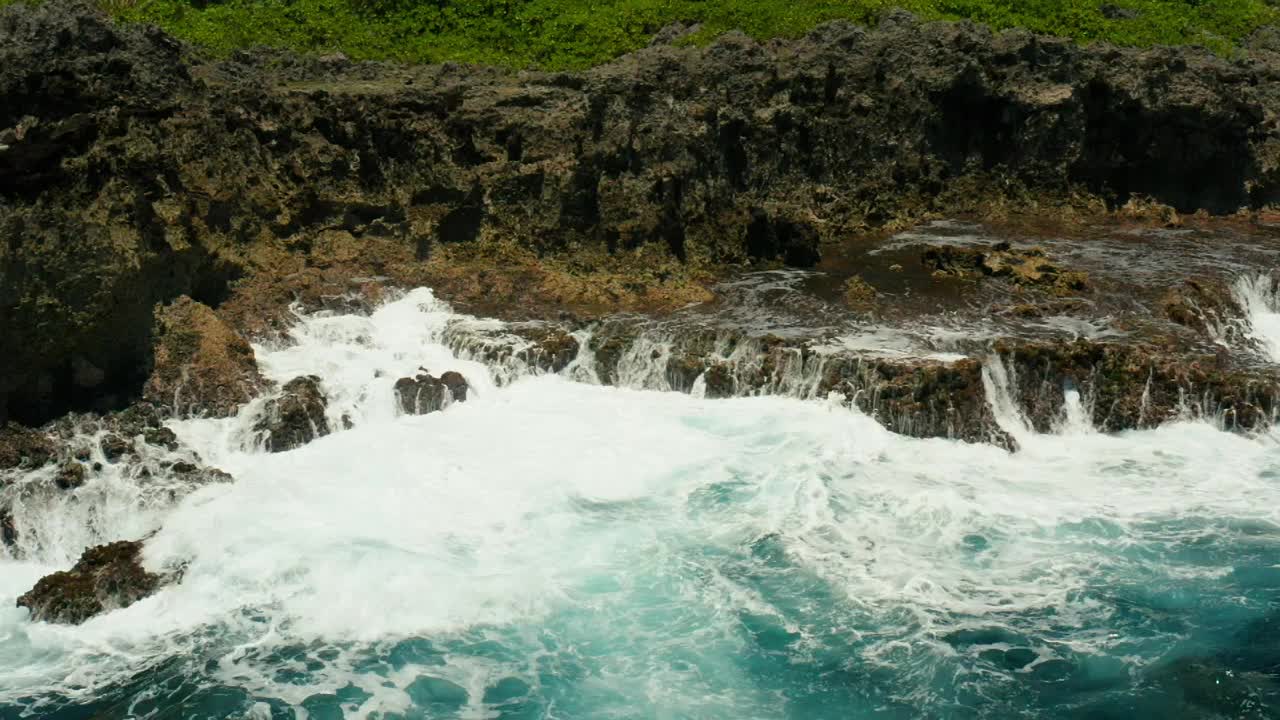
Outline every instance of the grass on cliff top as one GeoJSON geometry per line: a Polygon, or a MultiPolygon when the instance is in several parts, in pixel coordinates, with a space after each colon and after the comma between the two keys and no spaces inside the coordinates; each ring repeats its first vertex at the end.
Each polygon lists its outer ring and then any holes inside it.
{"type": "Polygon", "coordinates": [[[155,23],[175,35],[222,53],[259,44],[315,53],[342,52],[356,59],[391,59],[421,62],[451,61],[553,69],[576,69],[598,64],[648,44],[656,31],[672,22],[701,23],[701,30],[689,40],[703,42],[728,30],[739,29],[758,39],[801,35],[822,22],[840,18],[871,25],[896,6],[928,19],[968,19],[1000,29],[1018,27],[1086,42],[1104,41],[1127,46],[1200,45],[1228,55],[1257,27],[1278,23],[1280,11],[1271,0],[97,0],[106,11],[123,20],[155,23]]]}

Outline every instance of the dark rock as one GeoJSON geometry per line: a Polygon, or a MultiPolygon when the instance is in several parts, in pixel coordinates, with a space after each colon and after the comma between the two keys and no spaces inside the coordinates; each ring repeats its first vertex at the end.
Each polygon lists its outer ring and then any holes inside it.
{"type": "Polygon", "coordinates": [[[79,624],[101,613],[126,607],[154,593],[161,585],[162,577],[144,570],[141,563],[142,542],[121,541],[88,549],[70,571],[58,572],[41,579],[32,590],[18,598],[16,605],[30,609],[33,620],[65,624],[79,624]]]}
{"type": "Polygon", "coordinates": [[[452,402],[466,402],[469,386],[463,375],[455,371],[448,371],[441,375],[440,380],[449,391],[452,402]]]}
{"type": "Polygon", "coordinates": [[[185,296],[179,298],[158,314],[155,332],[154,369],[144,388],[144,397],[181,417],[225,417],[233,414],[264,387],[265,381],[258,372],[253,349],[247,341],[218,318],[210,308],[185,296]]]}
{"type": "Polygon", "coordinates": [[[401,378],[395,384],[394,388],[398,405],[405,414],[414,415],[426,414],[443,410],[450,402],[465,402],[468,390],[468,384],[461,374],[449,370],[438,379],[428,373],[423,373],[411,378],[401,378]]]}
{"type": "Polygon", "coordinates": [[[266,403],[262,417],[255,426],[255,430],[264,435],[266,449],[271,452],[281,452],[299,447],[315,439],[329,434],[330,430],[325,413],[327,400],[320,387],[320,378],[316,376],[303,376],[291,380],[282,387],[279,395],[266,403]]]}
{"type": "Polygon", "coordinates": [[[49,436],[45,433],[20,426],[15,423],[8,423],[0,428],[0,470],[19,468],[33,469],[42,466],[51,460],[56,455],[56,448],[49,436]]]}
{"type": "Polygon", "coordinates": [[[733,397],[735,390],[735,383],[731,366],[721,361],[710,365],[705,371],[704,378],[707,398],[717,399],[733,397]]]}
{"type": "Polygon", "coordinates": [[[171,429],[164,427],[158,428],[148,428],[143,434],[146,443],[173,451],[178,449],[179,443],[176,435],[171,429]]]}
{"type": "Polygon", "coordinates": [[[540,327],[533,329],[515,329],[516,334],[530,340],[534,345],[523,353],[522,358],[530,365],[549,372],[556,373],[566,368],[576,357],[579,351],[579,341],[572,335],[563,329],[552,327],[540,327]]]}
{"type": "MultiPolygon", "coordinates": [[[[0,147],[0,233],[11,248],[0,261],[0,345],[6,349],[0,361],[0,418],[8,401],[12,416],[27,423],[42,422],[69,409],[107,409],[136,394],[149,367],[149,342],[152,304],[195,289],[212,261],[206,247],[141,231],[135,222],[154,226],[156,212],[145,198],[151,192],[122,175],[101,176],[97,152],[138,159],[158,149],[139,136],[120,142],[131,118],[149,117],[154,123],[175,112],[178,94],[194,87],[180,44],[153,28],[116,26],[90,4],[72,2],[0,12],[0,147]],[[55,242],[61,249],[44,254],[35,249],[42,242],[55,242]],[[115,198],[102,204],[90,199],[105,190],[115,198]],[[52,314],[38,308],[56,297],[58,306],[46,306],[52,314]],[[28,292],[39,286],[41,299],[28,292]],[[99,223],[88,218],[101,212],[99,223]]],[[[145,171],[145,184],[160,183],[159,176],[145,171]]]]}
{"type": "Polygon", "coordinates": [[[1099,9],[1103,17],[1112,20],[1120,20],[1135,19],[1141,16],[1141,12],[1134,9],[1121,7],[1110,3],[1104,3],[1099,9]]]}
{"type": "Polygon", "coordinates": [[[18,540],[18,534],[14,520],[10,511],[6,509],[0,509],[0,543],[7,547],[12,547],[16,545],[18,540]]]}
{"type": "Polygon", "coordinates": [[[624,354],[634,341],[636,337],[628,330],[624,329],[620,330],[611,328],[608,332],[598,332],[592,335],[589,342],[590,349],[594,358],[595,371],[601,382],[605,384],[614,384],[618,378],[618,366],[624,354]]]}
{"type": "Polygon", "coordinates": [[[1183,701],[1188,708],[1200,708],[1210,717],[1228,717],[1243,720],[1266,720],[1275,716],[1267,707],[1264,697],[1273,686],[1274,678],[1264,674],[1239,671],[1235,668],[1223,664],[1218,657],[1184,657],[1150,670],[1150,680],[1183,701]]]}
{"type": "Polygon", "coordinates": [[[101,438],[100,442],[100,446],[104,456],[109,462],[115,462],[119,460],[124,456],[136,452],[132,442],[117,434],[113,433],[108,433],[101,438]]]}
{"type": "Polygon", "coordinates": [[[1092,401],[1094,426],[1106,432],[1155,427],[1188,414],[1197,417],[1222,421],[1229,429],[1250,430],[1268,427],[1280,417],[1280,376],[1263,369],[1237,369],[1222,365],[1214,353],[1174,352],[1159,345],[1085,341],[1022,341],[1006,340],[995,343],[995,350],[1015,369],[1019,380],[1015,398],[1036,431],[1047,432],[1060,417],[1065,389],[1073,386],[1092,401]]]}
{"type": "Polygon", "coordinates": [[[1232,331],[1231,319],[1242,317],[1244,312],[1235,299],[1231,289],[1222,284],[1202,279],[1188,279],[1182,285],[1171,288],[1162,299],[1161,304],[1167,317],[1177,324],[1190,328],[1207,337],[1214,338],[1220,333],[1228,333],[1232,331]]]}
{"type": "Polygon", "coordinates": [[[568,366],[577,356],[579,349],[579,342],[567,329],[543,322],[515,323],[500,329],[478,329],[455,325],[446,334],[445,342],[454,350],[494,366],[519,365],[545,372],[559,372],[568,366]]]}
{"type": "Polygon", "coordinates": [[[77,488],[83,485],[86,480],[86,469],[84,465],[76,461],[69,461],[60,467],[55,478],[55,483],[60,489],[69,490],[77,488]]]}
{"type": "Polygon", "coordinates": [[[681,39],[698,32],[701,28],[701,24],[698,23],[688,24],[681,22],[675,22],[667,25],[660,29],[652,38],[650,44],[652,46],[676,44],[681,39]]]}

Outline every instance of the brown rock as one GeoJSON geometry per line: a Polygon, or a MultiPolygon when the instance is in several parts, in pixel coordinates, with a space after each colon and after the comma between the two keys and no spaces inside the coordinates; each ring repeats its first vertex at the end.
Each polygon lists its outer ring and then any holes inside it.
{"type": "Polygon", "coordinates": [[[66,624],[79,624],[101,613],[126,607],[154,593],[161,585],[162,577],[147,571],[141,565],[142,543],[122,541],[92,548],[86,551],[71,570],[54,573],[40,580],[32,590],[18,598],[16,605],[30,609],[33,620],[66,624]]]}
{"type": "Polygon", "coordinates": [[[442,410],[451,402],[465,402],[468,390],[468,383],[461,374],[451,371],[445,373],[438,379],[427,372],[412,378],[402,378],[395,383],[395,391],[398,405],[405,414],[416,415],[426,414],[442,410]]]}
{"type": "Polygon", "coordinates": [[[1236,301],[1231,289],[1220,283],[1208,280],[1188,279],[1181,285],[1170,289],[1161,300],[1161,306],[1168,318],[1174,322],[1213,339],[1232,330],[1229,320],[1243,316],[1244,312],[1236,301]]]}
{"type": "Polygon", "coordinates": [[[69,461],[60,467],[55,478],[55,483],[60,489],[69,490],[77,488],[83,485],[86,480],[86,469],[84,465],[75,461],[69,461]]]}
{"type": "Polygon", "coordinates": [[[232,415],[263,388],[265,382],[258,372],[253,350],[249,343],[220,319],[209,307],[183,296],[157,312],[154,369],[144,389],[145,398],[168,409],[180,417],[204,416],[221,417],[232,415]]]}
{"type": "Polygon", "coordinates": [[[282,387],[280,395],[267,402],[263,416],[255,426],[256,431],[265,434],[265,445],[269,452],[280,452],[290,450],[331,433],[325,413],[327,400],[320,387],[320,378],[316,376],[303,376],[291,380],[282,387]]]}
{"type": "Polygon", "coordinates": [[[171,451],[178,450],[179,444],[176,434],[171,429],[164,427],[159,428],[147,428],[143,433],[145,442],[148,444],[165,448],[171,451]]]}
{"type": "Polygon", "coordinates": [[[853,310],[866,312],[875,308],[878,296],[876,290],[860,276],[856,275],[851,277],[844,283],[842,296],[846,306],[853,310]]]}
{"type": "Polygon", "coordinates": [[[23,427],[13,423],[0,427],[0,470],[22,467],[27,469],[39,467],[50,461],[57,452],[53,442],[45,433],[23,427]]]}
{"type": "Polygon", "coordinates": [[[1006,241],[983,247],[931,246],[922,253],[923,264],[934,270],[935,277],[955,276],[959,278],[978,279],[986,277],[1001,278],[1022,286],[1042,286],[1057,294],[1066,294],[1086,290],[1088,283],[1087,273],[1065,270],[1048,258],[1044,250],[1038,247],[1014,248],[1006,241]]]}
{"type": "Polygon", "coordinates": [[[108,433],[101,438],[100,445],[103,453],[107,460],[111,462],[116,462],[125,455],[133,453],[135,449],[132,442],[114,433],[108,433]]]}

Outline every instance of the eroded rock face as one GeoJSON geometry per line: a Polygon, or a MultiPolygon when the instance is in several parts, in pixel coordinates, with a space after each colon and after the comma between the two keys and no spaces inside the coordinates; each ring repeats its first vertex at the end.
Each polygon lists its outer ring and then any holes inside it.
{"type": "Polygon", "coordinates": [[[0,172],[0,234],[9,250],[0,254],[0,329],[0,414],[36,425],[67,410],[112,410],[138,394],[149,368],[152,306],[185,293],[203,294],[212,286],[206,281],[223,273],[209,247],[163,230],[164,201],[145,186],[160,182],[160,167],[147,158],[163,151],[155,131],[140,128],[172,116],[193,84],[179,44],[153,28],[114,26],[88,4],[58,4],[0,13],[0,172]],[[105,168],[127,157],[141,173],[105,168]]]}
{"type": "Polygon", "coordinates": [[[244,338],[218,318],[210,308],[185,296],[179,298],[159,312],[155,329],[154,368],[144,388],[144,398],[180,417],[225,417],[235,414],[239,407],[261,391],[266,383],[258,372],[253,349],[244,338]]]}
{"type": "Polygon", "coordinates": [[[464,377],[456,372],[450,371],[444,373],[438,378],[428,373],[423,373],[411,378],[402,378],[396,382],[394,389],[398,405],[404,414],[419,415],[440,411],[453,402],[466,402],[468,385],[464,377]]]}
{"type": "Polygon", "coordinates": [[[1265,428],[1280,419],[1280,373],[1267,369],[1236,368],[1224,363],[1218,355],[1170,352],[1167,348],[1139,343],[1127,344],[1079,340],[1074,342],[999,342],[994,349],[1017,371],[1016,399],[1036,431],[1047,432],[1060,417],[1065,389],[1073,386],[1090,399],[1093,426],[1106,432],[1155,427],[1185,415],[1220,420],[1230,429],[1249,430],[1265,428]]]}
{"type": "Polygon", "coordinates": [[[41,579],[32,590],[18,598],[16,605],[30,609],[33,620],[65,624],[80,624],[97,615],[111,610],[124,608],[154,593],[162,583],[162,576],[146,571],[141,562],[142,542],[121,541],[88,549],[69,571],[58,572],[41,579]]]}
{"type": "Polygon", "coordinates": [[[1048,207],[1052,198],[1118,207],[1139,196],[1182,213],[1259,208],[1280,201],[1280,130],[1266,119],[1280,115],[1280,79],[1275,53],[1262,49],[1229,61],[1195,49],[1116,50],[1013,32],[995,34],[969,24],[919,23],[899,13],[874,30],[833,22],[799,39],[762,44],[732,33],[703,48],[661,44],[582,73],[510,73],[492,69],[333,62],[262,51],[207,64],[153,28],[114,26],[88,5],[15,3],[0,13],[0,268],[0,412],[34,425],[69,409],[117,406],[140,391],[151,364],[153,307],[185,295],[214,307],[229,294],[231,280],[266,281],[251,318],[294,300],[284,277],[304,277],[307,297],[339,296],[363,287],[344,266],[406,286],[425,283],[484,299],[500,287],[524,293],[522,280],[430,264],[465,248],[518,248],[537,258],[573,257],[565,284],[537,287],[567,301],[590,293],[573,268],[617,267],[592,297],[605,305],[638,286],[661,298],[666,276],[697,273],[751,261],[812,265],[824,246],[864,229],[932,213],[958,215],[991,207],[1048,207]]]}
{"type": "Polygon", "coordinates": [[[254,429],[263,434],[266,449],[271,452],[282,452],[299,447],[315,439],[330,434],[330,429],[326,415],[327,399],[320,386],[320,378],[316,376],[301,376],[290,381],[283,386],[279,394],[266,403],[262,417],[254,429]]]}

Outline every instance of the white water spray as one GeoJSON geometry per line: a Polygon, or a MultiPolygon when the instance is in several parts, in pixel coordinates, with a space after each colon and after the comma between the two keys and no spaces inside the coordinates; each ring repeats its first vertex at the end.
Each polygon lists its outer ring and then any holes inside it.
{"type": "Polygon", "coordinates": [[[1235,297],[1245,311],[1248,337],[1257,342],[1273,362],[1280,362],[1280,284],[1270,274],[1260,273],[1239,277],[1233,286],[1235,297]]]}
{"type": "MultiPolygon", "coordinates": [[[[516,376],[501,385],[483,364],[459,358],[444,341],[455,316],[427,291],[415,291],[366,317],[307,317],[284,346],[260,349],[260,362],[274,380],[319,374],[337,417],[347,415],[355,426],[290,452],[269,455],[236,441],[253,422],[252,408],[233,419],[174,422],[174,430],[238,482],[205,488],[184,500],[147,547],[147,563],[156,569],[186,562],[184,580],[149,599],[73,628],[33,624],[11,604],[46,567],[0,562],[0,635],[0,704],[46,694],[85,697],[175,657],[220,683],[294,707],[353,687],[362,699],[343,706],[347,718],[402,712],[425,698],[456,697],[458,717],[497,717],[502,711],[494,688],[520,686],[529,697],[552,698],[561,717],[782,717],[795,708],[751,662],[776,655],[788,658],[772,675],[846,667],[904,668],[890,701],[929,697],[921,676],[957,673],[993,646],[957,649],[941,640],[981,628],[1022,641],[1037,663],[1060,662],[1065,654],[1124,656],[1120,669],[1135,672],[1179,638],[1165,631],[1116,638],[1092,628],[1112,610],[1106,596],[1133,583],[1182,587],[1223,570],[1159,555],[1225,518],[1265,528],[1280,523],[1280,462],[1274,439],[1232,436],[1200,422],[1117,436],[1084,433],[1044,436],[1014,455],[995,447],[895,436],[859,413],[833,404],[774,397],[712,401],[686,395],[594,386],[551,376],[516,376]],[[419,369],[462,371],[476,391],[466,402],[427,416],[399,416],[387,401],[391,382],[419,369]],[[419,639],[447,652],[399,651],[419,639]]],[[[1023,439],[1034,436],[1014,399],[1017,380],[997,358],[983,375],[1002,427],[1023,439]]],[[[811,369],[798,366],[783,384],[805,388],[811,369]]]]}

